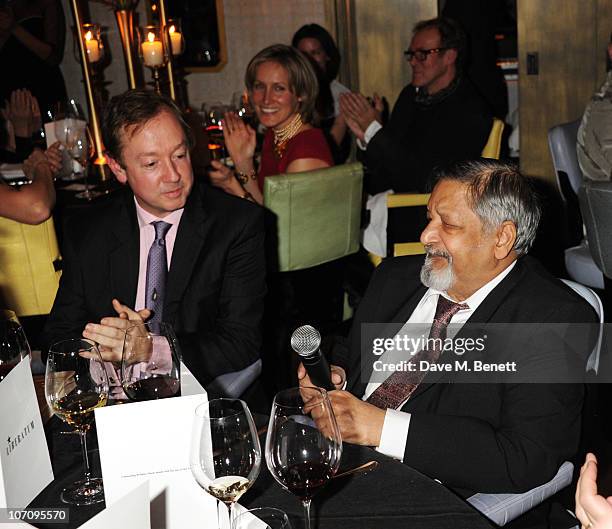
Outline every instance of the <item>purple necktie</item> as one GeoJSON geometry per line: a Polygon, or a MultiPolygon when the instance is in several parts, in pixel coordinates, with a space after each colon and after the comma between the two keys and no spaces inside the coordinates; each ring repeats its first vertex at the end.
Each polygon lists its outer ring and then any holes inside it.
{"type": "MultiPolygon", "coordinates": [[[[396,409],[412,395],[425,376],[426,371],[420,371],[418,367],[421,360],[426,360],[431,363],[437,362],[441,352],[436,346],[429,349],[424,349],[412,356],[408,363],[417,366],[416,371],[396,371],[383,382],[368,398],[366,401],[382,409],[396,409]]],[[[459,310],[468,309],[468,305],[455,303],[439,295],[437,306],[429,337],[435,340],[434,345],[440,343],[436,339],[445,340],[447,327],[451,319],[459,310]]]]}
{"type": "Polygon", "coordinates": [[[145,307],[152,311],[152,316],[148,321],[154,328],[159,326],[162,321],[162,315],[167,273],[168,270],[165,237],[168,231],[172,225],[162,221],[155,221],[151,223],[155,229],[155,239],[150,248],[147,261],[145,301],[145,307]]]}

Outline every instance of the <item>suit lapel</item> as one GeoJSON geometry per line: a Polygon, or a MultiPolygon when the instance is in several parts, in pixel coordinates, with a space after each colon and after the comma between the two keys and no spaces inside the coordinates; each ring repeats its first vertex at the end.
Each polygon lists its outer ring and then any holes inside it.
{"type": "Polygon", "coordinates": [[[168,317],[168,321],[172,321],[178,305],[189,282],[211,225],[206,222],[207,214],[202,196],[203,192],[194,186],[186,205],[179,226],[173,251],[171,263],[167,280],[166,297],[164,304],[164,318],[168,317]]]}
{"type": "Polygon", "coordinates": [[[119,203],[117,214],[113,216],[113,222],[109,234],[109,251],[110,279],[112,291],[119,301],[133,308],[135,303],[139,269],[139,232],[135,207],[132,193],[125,192],[119,203]]]}

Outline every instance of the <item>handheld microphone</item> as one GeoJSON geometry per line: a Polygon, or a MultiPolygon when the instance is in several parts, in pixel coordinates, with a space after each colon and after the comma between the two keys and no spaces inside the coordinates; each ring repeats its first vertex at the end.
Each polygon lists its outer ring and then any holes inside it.
{"type": "Polygon", "coordinates": [[[291,347],[300,357],[313,385],[329,390],[336,389],[332,383],[330,367],[326,359],[320,350],[321,336],[319,332],[313,327],[309,325],[305,325],[296,329],[291,336],[291,347]]]}

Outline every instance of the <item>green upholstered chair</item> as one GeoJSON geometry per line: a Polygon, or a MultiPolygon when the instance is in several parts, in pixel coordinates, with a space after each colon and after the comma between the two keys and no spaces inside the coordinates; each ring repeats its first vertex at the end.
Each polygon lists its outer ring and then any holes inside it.
{"type": "Polygon", "coordinates": [[[276,215],[277,224],[279,271],[292,271],[304,269],[335,260],[358,251],[360,238],[360,220],[361,216],[363,169],[361,163],[353,163],[308,172],[285,174],[267,177],[264,181],[264,205],[276,215]]]}

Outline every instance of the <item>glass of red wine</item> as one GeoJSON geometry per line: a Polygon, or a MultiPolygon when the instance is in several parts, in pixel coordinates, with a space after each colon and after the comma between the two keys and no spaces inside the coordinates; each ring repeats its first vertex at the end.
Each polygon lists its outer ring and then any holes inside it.
{"type": "Polygon", "coordinates": [[[0,310],[0,381],[2,381],[15,366],[24,358],[30,354],[30,347],[25,334],[15,313],[10,310],[0,310]]]}
{"type": "Polygon", "coordinates": [[[171,325],[166,323],[149,324],[145,323],[137,323],[126,330],[122,355],[121,378],[123,389],[129,399],[135,401],[145,401],[172,397],[180,395],[180,351],[177,339],[171,325]]]}
{"type": "Polygon", "coordinates": [[[300,498],[304,507],[305,525],[306,529],[310,529],[310,504],[315,493],[331,479],[338,470],[342,452],[342,442],[340,433],[327,392],[323,389],[312,387],[302,387],[283,390],[276,395],[273,402],[266,440],[266,462],[269,470],[280,485],[300,498]]]}

